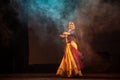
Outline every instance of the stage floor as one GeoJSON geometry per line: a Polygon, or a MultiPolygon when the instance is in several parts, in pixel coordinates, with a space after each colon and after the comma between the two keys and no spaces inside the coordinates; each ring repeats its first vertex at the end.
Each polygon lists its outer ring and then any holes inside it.
{"type": "Polygon", "coordinates": [[[95,74],[88,73],[83,75],[85,76],[80,77],[68,78],[57,76],[53,73],[24,73],[20,74],[1,74],[0,76],[0,80],[120,80],[120,74],[96,74],[94,73],[95,74]]]}

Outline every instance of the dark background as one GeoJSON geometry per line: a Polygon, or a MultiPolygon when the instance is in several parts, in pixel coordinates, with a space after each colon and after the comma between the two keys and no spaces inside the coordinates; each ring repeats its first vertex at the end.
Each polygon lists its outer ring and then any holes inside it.
{"type": "MultiPolygon", "coordinates": [[[[11,5],[9,5],[10,1],[11,0],[1,0],[0,3],[0,73],[9,73],[20,72],[24,72],[24,71],[26,68],[28,64],[28,36],[27,25],[27,21],[24,22],[26,23],[21,23],[18,19],[18,17],[17,19],[18,13],[17,14],[16,10],[13,9],[11,5]]],[[[27,15],[23,16],[26,17],[27,17],[27,15]]]]}
{"type": "MultiPolygon", "coordinates": [[[[43,61],[44,62],[40,64],[29,64],[30,46],[29,40],[28,33],[30,31],[28,28],[29,21],[28,20],[28,14],[22,15],[25,20],[24,22],[19,21],[18,17],[17,19],[18,14],[10,4],[9,6],[10,0],[1,0],[0,3],[0,73],[12,73],[37,72],[55,72],[57,69],[58,68],[61,57],[57,56],[60,58],[51,59],[54,61],[54,60],[58,60],[58,61],[51,63],[49,61],[51,57],[46,61],[43,61]],[[45,62],[45,65],[44,63],[45,62]]],[[[116,73],[120,73],[120,68],[119,70],[120,64],[119,65],[120,57],[120,39],[119,34],[120,36],[120,30],[117,30],[110,33],[107,33],[95,34],[91,43],[91,45],[93,48],[98,54],[98,55],[102,56],[103,60],[101,63],[97,64],[99,61],[97,62],[93,61],[93,63],[89,66],[85,66],[84,72],[102,72],[102,73],[106,72],[116,73]],[[93,68],[94,66],[94,70],[93,68]],[[105,61],[107,62],[104,62],[105,61]]],[[[50,43],[51,38],[49,38],[47,43],[45,44],[44,49],[41,46],[40,49],[43,50],[43,54],[48,52],[52,52],[53,51],[53,53],[57,52],[59,50],[54,50],[56,51],[50,50],[46,51],[45,49],[47,48],[50,49],[50,47],[54,47],[51,49],[56,49],[60,48],[62,50],[58,45],[50,43]],[[48,46],[46,45],[49,44],[48,46]]],[[[119,1],[115,0],[105,0],[106,3],[111,3],[109,4],[115,3],[119,4],[119,1]]],[[[52,30],[49,26],[48,31],[49,32],[50,28],[53,33],[55,29],[52,30]]],[[[24,9],[20,8],[21,11],[24,11],[24,9]]],[[[50,25],[53,26],[57,26],[53,24],[50,25]]],[[[56,31],[55,33],[57,33],[56,31]]],[[[56,55],[52,55],[54,56],[56,55]]],[[[113,26],[114,28],[114,25],[113,26]]]]}

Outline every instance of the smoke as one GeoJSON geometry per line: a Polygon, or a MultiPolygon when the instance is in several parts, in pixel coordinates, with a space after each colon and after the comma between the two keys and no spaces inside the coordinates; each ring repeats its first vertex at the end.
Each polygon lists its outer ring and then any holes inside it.
{"type": "MultiPolygon", "coordinates": [[[[54,34],[47,32],[48,30],[48,28],[53,28],[53,30],[57,32],[55,32],[56,35],[54,36],[55,38],[58,37],[59,34],[65,30],[67,30],[68,24],[69,21],[74,19],[76,17],[75,10],[75,9],[78,4],[79,0],[11,0],[11,2],[14,7],[18,12],[19,14],[18,19],[19,17],[20,21],[25,22],[26,18],[25,19],[24,15],[28,15],[28,24],[29,28],[31,28],[35,30],[35,34],[39,37],[41,41],[45,42],[48,37],[49,36],[53,37],[54,34]],[[44,35],[39,35],[42,34],[44,35]]],[[[57,42],[57,39],[56,40],[57,42]]]]}
{"type": "Polygon", "coordinates": [[[32,18],[35,23],[36,21],[36,24],[39,23],[40,19],[42,18],[46,19],[45,18],[49,19],[58,25],[60,25],[62,22],[62,26],[65,26],[63,27],[67,26],[67,24],[69,20],[73,20],[75,16],[74,9],[75,11],[75,7],[78,1],[76,0],[77,1],[73,0],[59,0],[61,1],[55,0],[18,0],[16,1],[12,0],[14,4],[15,2],[20,7],[24,9],[24,12],[21,13],[27,13],[31,18],[31,20],[32,18]]]}
{"type": "MultiPolygon", "coordinates": [[[[118,4],[115,2],[112,3],[108,2],[104,2],[104,0],[16,0],[18,1],[14,1],[25,11],[19,13],[29,14],[28,15],[29,27],[35,29],[35,32],[43,42],[47,40],[48,36],[48,35],[52,37],[53,39],[53,40],[57,39],[55,34],[59,35],[59,33],[60,33],[67,29],[68,23],[71,20],[75,22],[77,31],[77,35],[79,39],[79,45],[81,49],[82,52],[84,53],[85,59],[86,64],[89,65],[94,61],[96,60],[100,60],[102,59],[100,55],[99,57],[94,50],[91,44],[95,43],[93,42],[96,35],[103,34],[107,34],[111,33],[115,31],[120,31],[120,18],[119,13],[120,15],[120,10],[119,4],[118,4]],[[53,30],[53,31],[51,30],[52,28],[53,30]],[[44,34],[42,35],[39,34],[44,34]]],[[[21,16],[18,17],[21,19],[21,16]]],[[[22,21],[24,21],[23,18],[22,21]]],[[[13,1],[15,0],[11,0],[13,1]]]]}
{"type": "MultiPolygon", "coordinates": [[[[28,13],[28,22],[30,19],[32,23],[30,24],[34,24],[38,26],[39,27],[45,27],[52,23],[54,24],[54,27],[57,27],[58,31],[62,32],[64,28],[65,29],[68,25],[68,23],[71,19],[72,20],[76,23],[76,27],[77,27],[79,32],[81,32],[81,34],[87,34],[85,35],[89,34],[89,38],[90,36],[92,38],[94,34],[106,32],[110,32],[115,30],[119,30],[119,25],[118,27],[120,20],[118,19],[120,19],[119,15],[120,11],[119,10],[119,6],[114,3],[107,3],[102,0],[66,0],[59,0],[61,1],[55,0],[16,0],[11,0],[13,6],[14,5],[16,9],[20,13],[19,16],[19,17],[21,21],[24,21],[24,18],[21,17],[28,13]],[[17,8],[19,7],[20,9],[17,8]],[[20,10],[21,9],[23,10],[20,10]]],[[[84,35],[80,35],[82,36],[84,35]]]]}
{"type": "MultiPolygon", "coordinates": [[[[99,41],[99,36],[100,34],[104,34],[102,40],[107,41],[105,42],[110,42],[105,40],[106,38],[104,37],[109,37],[105,34],[109,34],[112,33],[116,31],[119,31],[120,33],[120,15],[119,17],[120,12],[119,9],[120,9],[119,5],[115,2],[113,3],[105,2],[102,0],[82,0],[82,1],[81,5],[77,6],[76,11],[77,16],[75,20],[75,22],[77,26],[78,36],[82,37],[81,38],[80,42],[79,40],[79,45],[82,46],[81,49],[82,52],[84,53],[86,65],[88,66],[95,65],[93,66],[97,65],[97,67],[99,63],[105,63],[105,61],[107,65],[107,61],[101,56],[97,53],[95,52],[98,51],[93,48],[95,47],[100,48],[97,46],[101,46],[96,44],[97,45],[93,47],[92,45],[96,42],[98,41],[99,44],[100,39],[99,41]],[[97,38],[98,38],[98,39],[95,39],[97,38]]],[[[104,49],[105,48],[104,46],[105,44],[109,45],[106,43],[102,43],[103,45],[102,44],[102,49],[104,49]]],[[[108,67],[108,65],[106,66],[105,64],[103,71],[106,67],[108,67]]],[[[111,35],[112,38],[115,35],[111,35]]],[[[104,50],[101,50],[101,51],[102,52],[104,50]]],[[[106,49],[105,49],[106,51],[108,50],[106,49]]],[[[114,43],[113,40],[112,42],[114,43]]],[[[100,70],[102,71],[101,68],[100,70]]]]}
{"type": "Polygon", "coordinates": [[[76,24],[78,25],[80,29],[85,30],[84,32],[83,30],[83,34],[85,32],[87,35],[88,33],[91,38],[94,34],[100,33],[109,32],[111,32],[116,30],[120,30],[119,25],[120,20],[119,13],[120,15],[119,6],[115,4],[106,3],[101,0],[95,0],[97,1],[91,0],[85,0],[85,2],[83,1],[82,7],[81,5],[77,7],[76,12],[77,16],[76,20],[76,24]]]}

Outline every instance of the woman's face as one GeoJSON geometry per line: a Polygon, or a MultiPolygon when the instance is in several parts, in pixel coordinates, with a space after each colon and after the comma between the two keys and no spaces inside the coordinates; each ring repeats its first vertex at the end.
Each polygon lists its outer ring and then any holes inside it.
{"type": "Polygon", "coordinates": [[[75,29],[75,26],[73,22],[69,22],[69,29],[75,29]]]}

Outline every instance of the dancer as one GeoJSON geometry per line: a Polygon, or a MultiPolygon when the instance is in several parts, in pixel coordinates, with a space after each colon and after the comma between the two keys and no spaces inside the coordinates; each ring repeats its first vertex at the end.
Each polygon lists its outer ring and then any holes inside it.
{"type": "Polygon", "coordinates": [[[68,77],[81,76],[83,75],[81,71],[81,70],[83,66],[81,59],[82,54],[80,53],[82,52],[79,52],[76,42],[75,31],[75,26],[73,22],[69,22],[69,27],[67,32],[62,32],[64,33],[60,35],[60,37],[65,38],[66,43],[65,52],[64,56],[63,57],[60,65],[56,73],[56,75],[59,75],[64,77],[68,77]]]}

